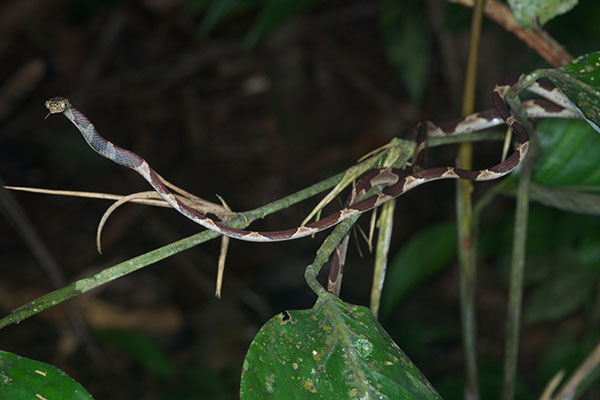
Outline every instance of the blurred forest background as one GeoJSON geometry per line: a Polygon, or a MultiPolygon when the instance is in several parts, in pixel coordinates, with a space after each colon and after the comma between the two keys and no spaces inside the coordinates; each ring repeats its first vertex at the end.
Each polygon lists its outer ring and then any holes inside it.
{"type": "MultiPolygon", "coordinates": [[[[0,179],[8,185],[127,194],[151,189],[140,176],[98,156],[88,148],[74,127],[62,115],[45,119],[44,100],[57,95],[69,96],[106,138],[143,156],[161,175],[182,188],[213,202],[219,193],[235,211],[251,209],[280,198],[348,168],[361,156],[397,137],[410,137],[412,127],[420,121],[459,118],[471,9],[439,0],[411,1],[322,0],[282,1],[140,0],[22,0],[0,2],[0,179]]],[[[84,385],[96,399],[235,399],[244,354],[261,325],[281,310],[311,308],[315,298],[302,277],[324,235],[311,239],[273,244],[230,243],[221,300],[213,297],[220,241],[210,242],[114,282],[73,302],[89,329],[89,340],[80,341],[69,319],[67,307],[60,306],[0,332],[0,348],[55,365],[84,385]]],[[[125,204],[109,219],[103,235],[103,255],[95,250],[95,230],[108,201],[13,192],[2,194],[4,219],[0,219],[0,309],[3,314],[56,287],[44,266],[55,262],[68,283],[199,231],[199,227],[172,210],[125,204]],[[23,209],[38,237],[22,234],[25,221],[14,217],[23,209]],[[49,250],[36,258],[27,240],[49,250]]],[[[577,245],[599,236],[598,220],[533,205],[525,321],[522,334],[518,398],[533,398],[558,369],[576,367],[598,338],[600,316],[599,264],[589,268],[576,265],[577,245]]],[[[453,255],[456,239],[448,229],[449,263],[405,290],[381,319],[388,332],[446,399],[462,398],[463,373],[457,271],[453,255]]],[[[478,344],[483,398],[496,398],[501,382],[513,198],[498,198],[484,214],[477,288],[478,344]]],[[[493,84],[509,75],[548,65],[511,33],[484,19],[478,74],[477,110],[490,108],[493,84]]],[[[455,220],[455,182],[439,182],[419,188],[398,199],[391,257],[418,232],[455,220]]],[[[548,23],[544,28],[574,56],[600,49],[600,2],[583,0],[573,11],[548,23]]],[[[373,258],[359,234],[351,246],[341,296],[347,302],[368,305],[373,258]]],[[[251,229],[274,230],[296,226],[319,200],[314,199],[252,225],[251,229]]],[[[475,167],[489,166],[499,160],[499,143],[475,146],[475,167]]],[[[438,166],[454,164],[455,146],[431,150],[426,163],[438,166]]],[[[493,183],[475,184],[476,199],[493,183]]],[[[427,244],[416,245],[419,254],[427,254],[427,244]]],[[[386,291],[404,283],[388,281],[386,291]]],[[[598,387],[587,398],[600,397],[598,387]]],[[[359,223],[368,230],[368,217],[359,223]]]]}

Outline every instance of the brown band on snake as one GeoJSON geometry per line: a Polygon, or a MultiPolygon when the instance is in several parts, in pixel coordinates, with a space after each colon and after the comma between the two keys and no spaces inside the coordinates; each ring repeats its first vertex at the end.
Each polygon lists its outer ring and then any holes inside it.
{"type": "Polygon", "coordinates": [[[505,161],[484,170],[466,170],[453,167],[439,167],[408,173],[404,170],[392,169],[376,171],[371,179],[370,187],[377,183],[377,179],[385,178],[387,182],[391,177],[396,183],[384,188],[380,194],[364,199],[322,219],[304,226],[280,231],[262,232],[249,231],[230,227],[203,214],[187,206],[178,200],[163,183],[160,177],[143,158],[132,152],[115,145],[104,138],[97,132],[93,124],[64,97],[59,97],[48,100],[45,104],[51,113],[63,113],[79,130],[90,147],[101,155],[119,164],[134,170],[150,183],[163,199],[183,215],[206,228],[234,238],[247,241],[266,242],[289,240],[309,236],[329,228],[349,217],[367,211],[420,185],[434,180],[459,178],[477,181],[497,179],[514,170],[527,154],[529,138],[525,128],[513,117],[504,99],[505,94],[509,85],[495,87],[493,97],[495,110],[474,114],[456,122],[437,125],[430,122],[419,124],[417,135],[417,151],[414,158],[422,157],[425,141],[428,135],[448,134],[454,129],[463,128],[462,132],[482,129],[471,127],[487,123],[490,127],[503,121],[513,129],[516,134],[518,143],[516,149],[505,161]]]}

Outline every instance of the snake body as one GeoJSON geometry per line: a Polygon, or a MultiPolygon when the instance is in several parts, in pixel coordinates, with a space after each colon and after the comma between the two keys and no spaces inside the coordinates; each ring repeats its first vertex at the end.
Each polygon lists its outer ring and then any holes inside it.
{"type": "MultiPolygon", "coordinates": [[[[516,133],[517,143],[515,150],[501,163],[482,170],[467,170],[449,166],[426,169],[414,172],[398,169],[389,168],[371,171],[365,177],[369,187],[382,184],[386,186],[380,193],[350,205],[318,221],[303,226],[285,230],[264,232],[244,230],[230,227],[205,215],[183,204],[165,185],[159,176],[142,157],[128,150],[115,145],[100,135],[92,123],[64,97],[56,97],[46,101],[45,105],[51,113],[63,113],[79,130],[90,147],[105,158],[136,171],[175,209],[188,218],[206,228],[224,235],[245,241],[270,242],[289,240],[309,236],[329,228],[350,217],[374,208],[427,182],[444,179],[465,179],[475,181],[493,180],[501,177],[513,171],[525,157],[528,151],[529,137],[526,129],[512,114],[504,98],[510,84],[497,85],[493,93],[494,109],[471,115],[462,119],[442,124],[436,124],[429,122],[419,124],[417,130],[417,143],[415,158],[422,157],[427,136],[448,135],[462,129],[462,132],[474,131],[505,122],[516,133]]],[[[529,103],[527,110],[528,116],[536,116],[536,112],[570,113],[570,111],[548,100],[540,99],[529,103]]]]}

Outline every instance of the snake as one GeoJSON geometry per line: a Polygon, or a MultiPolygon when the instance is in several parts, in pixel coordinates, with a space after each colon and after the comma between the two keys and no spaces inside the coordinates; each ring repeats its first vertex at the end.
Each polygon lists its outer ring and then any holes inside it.
{"type": "MultiPolygon", "coordinates": [[[[384,186],[380,192],[350,205],[315,222],[289,229],[276,231],[252,231],[231,227],[187,206],[168,189],[159,175],[142,157],[131,151],[118,146],[101,136],[87,117],[74,106],[67,97],[55,97],[46,101],[45,105],[50,114],[62,113],[78,129],[89,146],[100,155],[118,164],[129,168],[141,175],[170,206],[183,215],[198,224],[210,230],[239,240],[255,242],[276,242],[307,237],[332,227],[344,220],[358,214],[366,212],[423,184],[433,181],[445,179],[464,179],[474,181],[484,181],[498,179],[513,171],[527,155],[530,142],[528,131],[522,123],[518,121],[505,100],[505,96],[515,79],[496,85],[493,91],[493,99],[494,108],[444,123],[422,122],[417,125],[416,145],[413,159],[423,160],[427,137],[456,134],[458,132],[471,132],[502,124],[508,125],[516,135],[516,145],[512,153],[503,161],[486,169],[468,170],[451,166],[427,168],[410,172],[404,169],[388,168],[370,171],[362,178],[366,183],[363,191],[378,185],[384,186]]],[[[535,83],[532,90],[544,98],[523,102],[523,108],[528,119],[542,116],[573,117],[573,111],[556,93],[557,89],[535,83]]]]}

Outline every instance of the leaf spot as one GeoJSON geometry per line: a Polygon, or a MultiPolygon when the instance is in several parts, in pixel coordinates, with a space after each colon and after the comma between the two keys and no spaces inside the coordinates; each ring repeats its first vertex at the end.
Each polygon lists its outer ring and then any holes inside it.
{"type": "Polygon", "coordinates": [[[315,390],[314,385],[312,379],[309,378],[305,380],[304,384],[304,388],[308,390],[313,393],[317,393],[316,388],[315,390]]]}
{"type": "Polygon", "coordinates": [[[275,378],[274,374],[273,374],[266,376],[265,385],[265,390],[269,393],[273,393],[274,391],[274,384],[275,378]]]}
{"type": "Polygon", "coordinates": [[[288,323],[292,322],[291,316],[290,315],[287,311],[283,311],[283,312],[279,314],[279,317],[282,325],[288,324],[288,323]]]}
{"type": "Polygon", "coordinates": [[[362,359],[368,359],[370,356],[373,350],[373,344],[369,341],[367,339],[361,338],[356,340],[353,344],[354,348],[362,359]]]}

